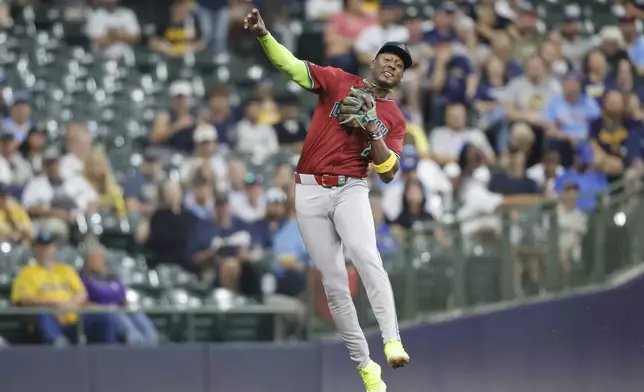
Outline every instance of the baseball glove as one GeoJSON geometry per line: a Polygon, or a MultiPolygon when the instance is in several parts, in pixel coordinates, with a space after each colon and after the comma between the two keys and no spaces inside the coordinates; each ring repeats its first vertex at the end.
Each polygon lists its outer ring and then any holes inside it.
{"type": "Polygon", "coordinates": [[[350,92],[343,100],[340,105],[338,117],[339,123],[348,127],[365,129],[366,125],[377,120],[377,117],[375,101],[369,89],[365,88],[358,88],[352,87],[350,92]]]}

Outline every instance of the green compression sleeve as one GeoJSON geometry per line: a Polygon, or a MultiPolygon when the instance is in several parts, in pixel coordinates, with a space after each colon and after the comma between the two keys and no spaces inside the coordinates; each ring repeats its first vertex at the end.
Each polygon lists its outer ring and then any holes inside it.
{"type": "Polygon", "coordinates": [[[302,87],[310,90],[313,86],[313,82],[309,73],[307,64],[303,61],[297,58],[285,47],[278,42],[270,33],[266,35],[258,38],[261,45],[267,56],[274,66],[289,77],[292,80],[302,87]]]}

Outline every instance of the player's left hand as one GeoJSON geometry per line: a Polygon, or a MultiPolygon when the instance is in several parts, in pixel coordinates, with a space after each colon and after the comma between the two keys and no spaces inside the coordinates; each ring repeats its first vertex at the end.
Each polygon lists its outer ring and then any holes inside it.
{"type": "Polygon", "coordinates": [[[367,129],[367,125],[375,123],[377,119],[376,106],[375,100],[369,90],[365,88],[357,88],[353,87],[348,95],[343,100],[340,107],[338,117],[339,123],[348,127],[367,129]]]}

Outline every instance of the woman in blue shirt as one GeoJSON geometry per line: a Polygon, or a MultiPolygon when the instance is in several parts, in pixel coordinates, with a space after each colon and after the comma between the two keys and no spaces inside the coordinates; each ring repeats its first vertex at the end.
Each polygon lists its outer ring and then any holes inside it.
{"type": "Polygon", "coordinates": [[[478,127],[484,131],[492,127],[501,123],[505,117],[505,111],[499,101],[500,96],[507,85],[508,79],[505,66],[499,58],[492,56],[484,64],[482,81],[479,84],[474,104],[479,116],[479,120],[478,127]]]}

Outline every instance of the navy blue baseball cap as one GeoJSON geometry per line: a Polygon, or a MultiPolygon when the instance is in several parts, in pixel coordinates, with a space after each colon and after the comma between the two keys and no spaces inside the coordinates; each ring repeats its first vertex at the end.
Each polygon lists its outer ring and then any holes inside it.
{"type": "Polygon", "coordinates": [[[54,237],[52,233],[47,231],[42,231],[38,232],[33,242],[34,245],[46,245],[54,243],[55,241],[54,237]]]}
{"type": "Polygon", "coordinates": [[[26,91],[17,91],[13,93],[12,100],[12,105],[16,105],[22,103],[31,103],[31,95],[26,91]]]}
{"type": "Polygon", "coordinates": [[[458,12],[459,8],[458,7],[455,3],[449,2],[444,2],[437,10],[438,12],[442,12],[451,14],[454,13],[458,12]]]}
{"type": "Polygon", "coordinates": [[[391,53],[396,55],[400,57],[404,64],[405,69],[410,68],[413,64],[412,57],[407,45],[401,42],[396,42],[392,41],[384,44],[377,54],[378,55],[385,53],[391,53]]]}

